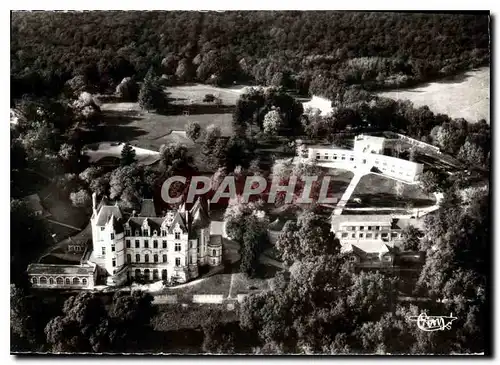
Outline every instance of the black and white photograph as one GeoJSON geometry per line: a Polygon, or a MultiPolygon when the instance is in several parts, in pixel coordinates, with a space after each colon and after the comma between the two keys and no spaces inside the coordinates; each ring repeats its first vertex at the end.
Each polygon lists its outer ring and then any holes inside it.
{"type": "Polygon", "coordinates": [[[266,355],[378,356],[465,355],[485,358],[493,354],[494,311],[493,298],[492,149],[490,89],[493,15],[489,11],[265,10],[194,10],[182,10],[36,10],[10,11],[9,63],[10,129],[10,178],[10,219],[10,265],[10,315],[10,355],[16,355],[211,355],[266,355]]]}

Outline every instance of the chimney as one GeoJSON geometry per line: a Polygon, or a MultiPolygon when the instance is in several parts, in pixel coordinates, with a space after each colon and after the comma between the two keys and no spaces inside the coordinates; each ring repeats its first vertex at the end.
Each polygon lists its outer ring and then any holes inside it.
{"type": "Polygon", "coordinates": [[[95,213],[97,209],[97,205],[96,200],[97,202],[97,196],[96,192],[93,192],[92,195],[92,208],[94,213],[95,213]]]}
{"type": "Polygon", "coordinates": [[[206,200],[207,202],[207,213],[211,212],[210,211],[210,202],[211,204],[210,200],[212,199],[208,199],[206,200]]]}
{"type": "Polygon", "coordinates": [[[132,213],[132,217],[135,217],[136,215],[136,210],[133,210],[132,213]]]}

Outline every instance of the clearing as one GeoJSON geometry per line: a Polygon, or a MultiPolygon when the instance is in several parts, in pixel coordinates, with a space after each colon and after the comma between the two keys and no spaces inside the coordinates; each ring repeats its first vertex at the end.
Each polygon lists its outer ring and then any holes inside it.
{"type": "Polygon", "coordinates": [[[484,67],[479,69],[466,72],[459,76],[408,89],[402,89],[382,92],[377,95],[395,99],[411,100],[417,108],[426,104],[434,113],[446,114],[453,118],[464,118],[470,122],[476,122],[481,119],[485,119],[490,124],[490,117],[489,113],[490,105],[490,67],[484,67]]]}
{"type": "Polygon", "coordinates": [[[235,85],[230,87],[224,88],[201,84],[197,84],[193,85],[187,85],[171,87],[166,88],[165,90],[171,100],[172,98],[172,103],[177,104],[188,104],[192,103],[199,104],[205,104],[210,105],[210,103],[204,103],[203,100],[206,94],[211,94],[218,98],[220,98],[223,105],[235,105],[240,95],[247,87],[243,85],[235,85]]]}

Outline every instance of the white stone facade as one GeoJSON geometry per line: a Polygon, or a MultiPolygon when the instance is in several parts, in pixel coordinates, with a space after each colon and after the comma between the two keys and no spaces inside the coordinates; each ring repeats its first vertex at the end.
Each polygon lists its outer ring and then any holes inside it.
{"type": "MultiPolygon", "coordinates": [[[[92,258],[101,270],[101,276],[107,277],[107,285],[120,285],[128,279],[146,281],[166,280],[182,283],[198,276],[199,266],[203,265],[218,266],[222,261],[222,240],[210,235],[210,222],[207,206],[199,199],[190,210],[186,210],[184,205],[178,210],[168,212],[162,217],[158,217],[150,211],[147,216],[142,212],[138,215],[134,214],[125,221],[118,206],[106,205],[95,207],[95,195],[93,201],[94,211],[91,219],[93,242],[93,253],[92,258]]],[[[152,206],[152,201],[144,201],[152,206]]]]}

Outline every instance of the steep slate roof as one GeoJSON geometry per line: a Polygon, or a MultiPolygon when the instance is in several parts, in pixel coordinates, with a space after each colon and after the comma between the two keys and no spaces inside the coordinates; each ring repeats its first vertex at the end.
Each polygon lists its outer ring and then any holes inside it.
{"type": "MultiPolygon", "coordinates": [[[[127,222],[131,229],[133,233],[136,230],[142,230],[142,226],[145,220],[147,220],[148,226],[154,231],[155,229],[159,235],[162,227],[161,226],[166,219],[166,217],[130,217],[127,222]]],[[[168,228],[168,233],[173,233],[173,229],[178,222],[181,229],[185,232],[187,232],[186,223],[185,223],[181,213],[176,211],[172,222],[168,228]]]]}
{"type": "Polygon", "coordinates": [[[205,198],[199,197],[191,209],[190,214],[193,220],[192,224],[192,228],[207,228],[210,224],[210,218],[208,212],[208,204],[205,198]]]}
{"type": "Polygon", "coordinates": [[[157,217],[157,216],[154,204],[153,199],[143,199],[142,202],[141,206],[141,210],[138,216],[141,217],[157,217]]]}
{"type": "Polygon", "coordinates": [[[96,223],[97,226],[103,226],[108,222],[112,215],[116,218],[121,219],[123,218],[121,211],[119,207],[115,205],[111,206],[112,205],[102,205],[99,210],[97,214],[97,218],[96,223]]]}

